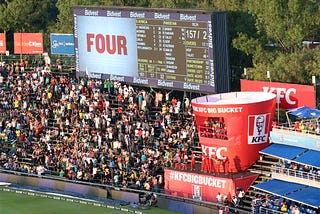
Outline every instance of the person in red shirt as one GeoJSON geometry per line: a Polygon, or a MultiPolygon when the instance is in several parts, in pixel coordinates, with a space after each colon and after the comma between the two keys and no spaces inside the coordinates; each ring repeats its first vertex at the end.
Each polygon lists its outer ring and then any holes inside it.
{"type": "Polygon", "coordinates": [[[182,170],[187,170],[188,168],[188,157],[187,152],[185,149],[183,156],[182,166],[182,170]]]}
{"type": "Polygon", "coordinates": [[[210,160],[209,155],[205,155],[205,160],[204,161],[205,167],[204,168],[204,172],[209,172],[209,164],[210,160]]]}
{"type": "Polygon", "coordinates": [[[201,171],[204,172],[205,170],[205,166],[206,168],[205,163],[205,153],[202,153],[201,158],[202,162],[201,163],[201,171]]]}
{"type": "Polygon", "coordinates": [[[22,59],[20,63],[21,64],[19,64],[21,72],[24,72],[25,70],[25,63],[22,59]]]}
{"type": "Polygon", "coordinates": [[[223,161],[223,168],[224,172],[226,175],[230,173],[230,169],[229,168],[230,162],[228,157],[227,155],[223,161]]]}
{"type": "Polygon", "coordinates": [[[215,162],[216,156],[213,154],[212,154],[209,161],[209,170],[211,173],[215,173],[216,171],[215,166],[215,162]]]}
{"type": "Polygon", "coordinates": [[[177,100],[174,96],[171,101],[172,106],[176,106],[177,104],[177,100]]]}
{"type": "Polygon", "coordinates": [[[190,165],[191,171],[194,171],[196,167],[196,161],[194,152],[192,152],[191,157],[191,161],[190,165]]]}

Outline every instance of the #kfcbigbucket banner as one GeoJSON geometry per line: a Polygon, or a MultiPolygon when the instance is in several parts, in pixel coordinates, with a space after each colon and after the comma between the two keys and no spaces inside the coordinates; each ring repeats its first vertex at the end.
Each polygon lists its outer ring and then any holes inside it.
{"type": "Polygon", "coordinates": [[[229,173],[245,171],[259,158],[259,151],[267,146],[274,116],[276,104],[276,95],[271,93],[259,92],[231,92],[233,93],[215,94],[196,98],[192,100],[192,105],[196,120],[196,124],[199,134],[199,141],[202,147],[202,156],[213,157],[217,159],[223,165],[227,159],[228,162],[226,171],[229,173]]]}
{"type": "Polygon", "coordinates": [[[315,94],[315,90],[314,86],[297,84],[282,83],[278,82],[259,81],[245,80],[241,80],[241,91],[261,91],[276,94],[276,103],[279,104],[279,108],[288,109],[296,108],[302,106],[307,106],[312,108],[316,108],[315,94]]]}
{"type": "Polygon", "coordinates": [[[14,53],[17,54],[42,54],[43,52],[43,37],[42,33],[14,33],[14,53]]]}
{"type": "Polygon", "coordinates": [[[0,54],[5,54],[6,52],[6,34],[4,33],[0,33],[0,54]]]}
{"type": "Polygon", "coordinates": [[[204,174],[189,172],[174,170],[165,168],[164,172],[165,182],[165,189],[168,194],[179,196],[187,198],[192,198],[198,200],[213,202],[217,202],[216,196],[219,193],[230,197],[236,194],[237,188],[241,188],[246,192],[256,179],[258,176],[258,174],[252,174],[243,176],[227,177],[217,177],[211,174],[204,174]]]}

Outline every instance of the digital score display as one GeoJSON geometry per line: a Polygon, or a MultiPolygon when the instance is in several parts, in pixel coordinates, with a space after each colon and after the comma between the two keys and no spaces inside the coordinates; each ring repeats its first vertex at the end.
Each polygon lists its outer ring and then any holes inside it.
{"type": "Polygon", "coordinates": [[[79,76],[86,74],[93,78],[107,79],[151,86],[215,93],[215,79],[213,41],[212,11],[193,11],[149,10],[130,8],[100,8],[74,7],[74,28],[76,63],[76,71],[79,76]]]}

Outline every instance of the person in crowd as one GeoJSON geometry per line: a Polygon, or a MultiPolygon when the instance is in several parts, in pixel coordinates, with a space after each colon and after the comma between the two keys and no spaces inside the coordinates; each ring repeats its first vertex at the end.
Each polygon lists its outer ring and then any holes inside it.
{"type": "Polygon", "coordinates": [[[223,204],[223,197],[224,199],[223,193],[222,195],[219,191],[217,195],[216,194],[217,203],[219,204],[223,204]]]}

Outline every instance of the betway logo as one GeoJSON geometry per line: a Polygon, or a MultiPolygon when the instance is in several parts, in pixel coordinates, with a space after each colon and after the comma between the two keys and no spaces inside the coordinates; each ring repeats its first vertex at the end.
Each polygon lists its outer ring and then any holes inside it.
{"type": "Polygon", "coordinates": [[[292,100],[292,95],[297,93],[295,88],[285,88],[267,87],[262,87],[264,92],[272,93],[276,94],[276,103],[280,104],[281,103],[284,101],[288,104],[291,105],[295,105],[296,103],[296,101],[294,100],[292,100]]]}

